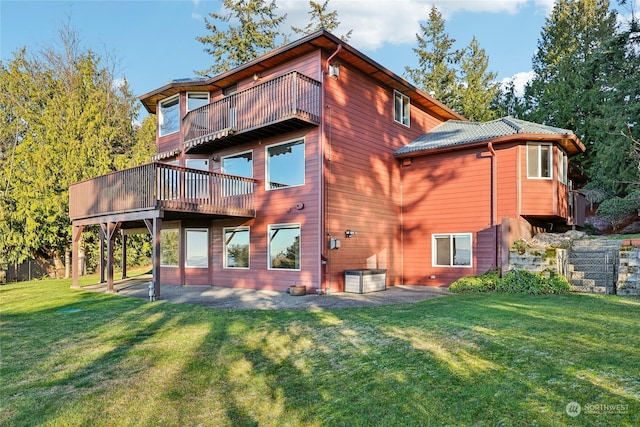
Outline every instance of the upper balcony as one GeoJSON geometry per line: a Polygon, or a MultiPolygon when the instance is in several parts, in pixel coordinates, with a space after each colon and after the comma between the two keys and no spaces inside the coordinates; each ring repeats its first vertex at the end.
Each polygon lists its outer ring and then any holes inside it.
{"type": "Polygon", "coordinates": [[[320,102],[321,86],[319,82],[297,72],[293,71],[250,88],[227,96],[219,100],[188,112],[182,121],[183,138],[186,152],[194,153],[211,151],[213,149],[248,140],[263,138],[285,132],[310,126],[317,126],[320,122],[320,102]]]}
{"type": "Polygon", "coordinates": [[[171,219],[174,213],[185,214],[203,214],[212,216],[255,217],[253,196],[256,181],[253,179],[181,167],[159,163],[151,163],[129,169],[114,172],[71,185],[69,191],[69,215],[72,220],[84,220],[88,223],[99,217],[117,217],[123,220],[138,220],[145,217],[145,211],[162,210],[165,219],[171,219]]]}

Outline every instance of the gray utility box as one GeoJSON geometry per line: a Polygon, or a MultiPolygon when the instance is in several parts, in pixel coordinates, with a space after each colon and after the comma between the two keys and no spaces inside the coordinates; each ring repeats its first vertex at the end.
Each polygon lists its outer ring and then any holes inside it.
{"type": "Polygon", "coordinates": [[[358,270],[344,270],[344,283],[345,281],[344,291],[354,293],[365,293],[386,290],[386,269],[362,269],[358,270]]]}

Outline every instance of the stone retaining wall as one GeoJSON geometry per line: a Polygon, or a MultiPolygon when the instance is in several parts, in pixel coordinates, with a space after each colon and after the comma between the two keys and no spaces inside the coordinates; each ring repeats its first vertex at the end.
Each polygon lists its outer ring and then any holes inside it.
{"type": "Polygon", "coordinates": [[[509,270],[524,270],[537,273],[547,270],[551,270],[555,272],[558,270],[556,249],[542,249],[526,248],[528,249],[515,250],[511,250],[509,256],[509,270]]]}
{"type": "Polygon", "coordinates": [[[617,295],[640,295],[640,248],[636,247],[630,247],[624,246],[619,252],[619,262],[617,288],[617,295]]]}

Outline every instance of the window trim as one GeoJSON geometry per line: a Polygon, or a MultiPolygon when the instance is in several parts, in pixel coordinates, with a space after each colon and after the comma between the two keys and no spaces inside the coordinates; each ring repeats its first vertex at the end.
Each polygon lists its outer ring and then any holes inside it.
{"type": "Polygon", "coordinates": [[[527,143],[526,148],[526,164],[527,178],[535,180],[550,180],[554,179],[554,171],[553,173],[554,165],[554,158],[553,149],[554,145],[550,143],[527,143]],[[529,171],[529,148],[533,146],[537,147],[537,176],[530,176],[529,171]],[[541,147],[549,147],[549,177],[542,177],[542,166],[541,147]]]}
{"type": "Polygon", "coordinates": [[[180,264],[180,251],[181,247],[180,236],[180,229],[177,225],[173,227],[169,227],[163,228],[160,232],[177,232],[177,260],[176,264],[164,264],[162,254],[163,252],[162,243],[166,240],[161,238],[160,259],[160,266],[162,267],[175,268],[179,268],[180,264]]]}
{"type": "Polygon", "coordinates": [[[277,224],[268,224],[267,229],[267,266],[268,270],[273,271],[302,271],[302,228],[301,223],[279,223],[277,224]],[[272,267],[271,258],[271,232],[273,228],[283,228],[281,229],[292,228],[290,229],[297,228],[299,231],[299,268],[278,268],[272,267]]]}
{"type": "Polygon", "coordinates": [[[297,138],[265,146],[265,191],[275,191],[284,189],[304,186],[306,183],[306,141],[304,137],[300,138],[297,138]],[[303,146],[303,164],[302,183],[294,185],[289,185],[281,187],[270,188],[270,164],[269,149],[278,146],[294,143],[295,142],[300,142],[303,146]]]}
{"type": "Polygon", "coordinates": [[[223,249],[222,253],[223,255],[223,269],[240,270],[250,270],[251,266],[251,233],[250,226],[239,226],[235,227],[223,227],[222,231],[223,249]],[[228,266],[228,254],[227,250],[226,233],[229,231],[247,231],[249,239],[248,248],[248,257],[247,259],[248,263],[247,267],[228,266]]]}
{"type": "Polygon", "coordinates": [[[409,128],[410,128],[410,113],[411,107],[410,109],[411,103],[409,97],[394,89],[393,104],[393,114],[394,122],[398,123],[409,128]],[[400,98],[401,102],[402,110],[400,113],[401,120],[397,120],[397,112],[396,110],[397,106],[396,102],[396,98],[400,98]],[[405,113],[405,103],[407,111],[405,113]],[[404,122],[405,118],[406,113],[406,123],[404,122]]]}
{"type": "Polygon", "coordinates": [[[473,233],[467,233],[436,233],[432,234],[431,242],[432,248],[432,267],[449,268],[473,268],[473,233]],[[437,249],[436,238],[448,237],[449,237],[450,245],[450,249],[452,246],[452,239],[455,237],[468,237],[470,242],[469,265],[459,265],[453,264],[453,254],[450,250],[449,257],[450,265],[442,265],[437,263],[437,249]]]}
{"type": "Polygon", "coordinates": [[[191,91],[186,93],[186,112],[192,111],[201,107],[199,107],[192,109],[189,108],[189,96],[192,94],[205,94],[207,97],[207,102],[205,105],[210,103],[210,92],[204,91],[191,91]]]}
{"type": "Polygon", "coordinates": [[[210,244],[209,233],[209,229],[205,227],[188,227],[184,229],[184,268],[197,268],[202,269],[209,268],[209,250],[210,244]],[[205,266],[199,265],[189,265],[188,263],[189,259],[188,254],[188,236],[190,231],[205,232],[206,234],[206,255],[205,257],[207,262],[205,266]]]}
{"type": "Polygon", "coordinates": [[[177,94],[158,101],[158,111],[159,115],[158,124],[158,133],[159,137],[162,137],[174,134],[180,131],[180,94],[177,94]],[[178,127],[176,130],[166,133],[162,133],[162,123],[164,123],[164,115],[162,111],[162,104],[174,101],[177,98],[177,105],[178,111],[177,115],[178,121],[178,127]]]}

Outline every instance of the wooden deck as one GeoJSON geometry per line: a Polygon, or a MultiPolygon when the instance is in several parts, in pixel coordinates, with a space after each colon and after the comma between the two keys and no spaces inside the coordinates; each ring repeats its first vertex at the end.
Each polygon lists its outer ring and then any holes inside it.
{"type": "Polygon", "coordinates": [[[191,153],[210,151],[212,144],[228,144],[256,138],[261,138],[299,128],[318,125],[320,121],[320,83],[300,73],[293,71],[250,88],[227,96],[219,100],[188,112],[183,119],[182,127],[185,150],[191,153]]]}
{"type": "Polygon", "coordinates": [[[120,216],[124,219],[136,219],[136,213],[143,219],[147,211],[158,210],[185,213],[245,217],[255,217],[253,195],[256,181],[248,178],[186,168],[159,163],[151,163],[129,169],[111,173],[71,185],[70,190],[69,217],[76,223],[90,223],[95,219],[97,223],[109,216],[120,216]]]}

